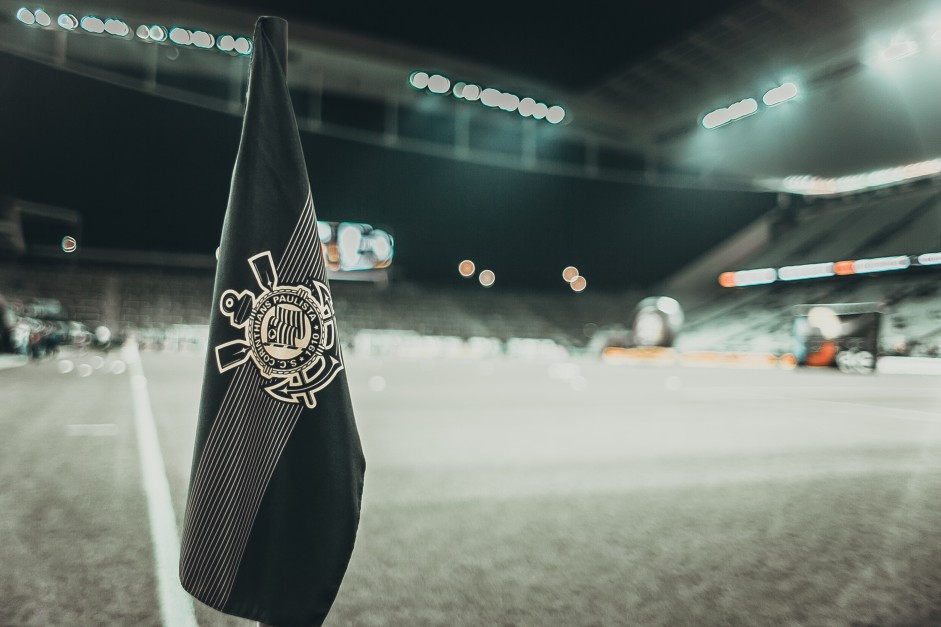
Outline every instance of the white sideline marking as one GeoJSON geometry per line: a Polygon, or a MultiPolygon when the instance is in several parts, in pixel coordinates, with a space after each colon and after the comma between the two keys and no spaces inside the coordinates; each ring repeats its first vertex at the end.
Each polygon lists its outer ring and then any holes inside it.
{"type": "Polygon", "coordinates": [[[0,357],[0,370],[22,366],[28,363],[28,358],[24,356],[5,356],[0,357]]]}
{"type": "Polygon", "coordinates": [[[180,542],[170,492],[151,407],[146,379],[135,342],[131,340],[122,349],[124,360],[130,368],[136,432],[144,488],[147,499],[148,513],[155,560],[158,594],[163,625],[167,627],[198,627],[192,601],[179,582],[178,570],[180,542]]]}

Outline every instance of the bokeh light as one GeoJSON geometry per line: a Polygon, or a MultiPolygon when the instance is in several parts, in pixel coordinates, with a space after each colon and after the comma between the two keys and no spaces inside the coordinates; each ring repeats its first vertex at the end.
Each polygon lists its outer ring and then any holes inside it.
{"type": "Polygon", "coordinates": [[[224,34],[218,38],[216,45],[218,49],[224,52],[230,52],[234,49],[235,43],[235,39],[232,35],[224,34]]]}
{"type": "Polygon", "coordinates": [[[61,241],[61,249],[66,253],[73,253],[77,248],[77,242],[75,238],[71,236],[64,236],[61,241]]]}
{"type": "Polygon", "coordinates": [[[52,22],[51,17],[42,9],[37,9],[34,14],[35,22],[41,26],[46,27],[50,26],[52,22]]]}
{"type": "Polygon", "coordinates": [[[34,14],[25,7],[21,7],[16,14],[16,19],[22,23],[27,25],[31,25],[35,24],[36,20],[34,14]]]}
{"type": "Polygon", "coordinates": [[[481,285],[485,287],[490,287],[494,284],[495,280],[495,276],[494,272],[488,269],[484,269],[480,274],[478,278],[481,285]]]}
{"type": "Polygon", "coordinates": [[[553,124],[557,124],[561,122],[565,116],[565,111],[561,106],[555,105],[548,108],[547,112],[545,117],[547,121],[553,124]]]}
{"type": "Polygon", "coordinates": [[[244,37],[239,37],[235,40],[234,49],[237,53],[244,55],[248,55],[252,52],[253,46],[251,39],[244,37]]]}
{"type": "Polygon", "coordinates": [[[576,292],[580,292],[584,291],[587,287],[587,281],[584,276],[579,275],[570,283],[571,289],[576,292]]]}
{"type": "Polygon", "coordinates": [[[104,32],[104,22],[98,17],[89,15],[82,18],[80,24],[82,29],[90,33],[99,34],[104,32]]]}
{"type": "Polygon", "coordinates": [[[778,87],[771,89],[764,94],[762,100],[766,106],[772,107],[792,99],[798,95],[798,88],[796,84],[789,82],[778,87]]]}
{"type": "Polygon", "coordinates": [[[465,259],[459,263],[458,270],[461,276],[467,278],[471,277],[475,273],[476,267],[473,261],[468,259],[465,259]]]}
{"type": "Polygon", "coordinates": [[[169,32],[169,40],[179,45],[190,45],[192,42],[192,35],[188,30],[178,27],[172,27],[169,32]]]}
{"type": "Polygon", "coordinates": [[[213,35],[205,31],[200,30],[196,30],[191,32],[191,43],[195,46],[202,49],[207,49],[212,48],[215,42],[213,35]]]}
{"type": "Polygon", "coordinates": [[[127,24],[119,19],[109,18],[104,22],[104,30],[109,34],[120,37],[125,37],[129,35],[130,30],[127,24]]]}
{"type": "Polygon", "coordinates": [[[481,90],[479,86],[472,84],[467,84],[462,90],[462,97],[466,100],[471,101],[475,101],[479,99],[481,94],[481,90]]]}
{"type": "Polygon", "coordinates": [[[428,90],[437,94],[443,94],[448,92],[451,86],[450,80],[443,76],[438,74],[435,74],[428,79],[428,90]]]}
{"type": "Polygon", "coordinates": [[[68,14],[64,13],[59,15],[57,19],[57,23],[62,29],[70,31],[78,27],[79,23],[78,19],[72,14],[68,14]]]}
{"type": "Polygon", "coordinates": [[[567,266],[562,273],[562,277],[566,282],[571,283],[579,276],[579,272],[577,268],[573,266],[567,266]]]}
{"type": "Polygon", "coordinates": [[[409,84],[414,88],[419,90],[424,89],[428,86],[429,76],[426,72],[420,71],[414,71],[409,78],[409,84]]]}

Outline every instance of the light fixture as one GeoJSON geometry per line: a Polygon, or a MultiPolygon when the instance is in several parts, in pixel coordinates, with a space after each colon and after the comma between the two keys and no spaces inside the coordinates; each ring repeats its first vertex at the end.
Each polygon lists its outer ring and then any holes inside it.
{"type": "Polygon", "coordinates": [[[52,21],[50,16],[44,10],[40,8],[35,11],[34,14],[35,22],[39,25],[43,27],[47,27],[51,25],[52,21]]]}
{"type": "Polygon", "coordinates": [[[763,103],[768,107],[772,107],[792,99],[798,95],[798,88],[796,84],[788,82],[769,90],[765,93],[762,99],[763,103]]]}
{"type": "Polygon", "coordinates": [[[888,62],[894,62],[911,56],[918,52],[918,45],[914,41],[908,40],[894,42],[888,47],[881,51],[880,55],[883,61],[888,62]]]}
{"type": "Polygon", "coordinates": [[[36,18],[32,11],[24,7],[22,7],[16,11],[16,19],[22,23],[28,25],[32,25],[36,23],[36,18]]]}
{"type": "Polygon", "coordinates": [[[62,13],[58,16],[57,21],[58,26],[64,30],[69,31],[75,30],[79,26],[79,22],[75,15],[62,13]]]}
{"type": "Polygon", "coordinates": [[[492,87],[482,87],[476,84],[459,81],[453,82],[448,78],[440,74],[431,74],[417,69],[408,76],[408,85],[414,89],[438,95],[450,93],[457,99],[471,102],[478,101],[485,106],[509,112],[517,112],[523,117],[531,117],[538,120],[544,119],[551,124],[559,124],[564,120],[567,114],[564,108],[559,105],[549,106],[530,97],[524,97],[492,87]]]}
{"type": "Polygon", "coordinates": [[[855,174],[833,178],[828,178],[805,175],[789,176],[782,180],[783,187],[788,191],[809,196],[817,196],[838,194],[882,187],[941,174],[941,158],[864,173],[855,174]]]}

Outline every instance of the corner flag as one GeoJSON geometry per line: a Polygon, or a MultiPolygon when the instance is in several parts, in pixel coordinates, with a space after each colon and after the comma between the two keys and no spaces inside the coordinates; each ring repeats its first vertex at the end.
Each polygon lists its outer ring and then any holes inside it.
{"type": "Polygon", "coordinates": [[[286,81],[287,23],[279,18],[261,17],[256,24],[247,103],[224,223],[214,290],[209,339],[181,551],[180,576],[184,589],[216,610],[278,626],[321,625],[331,607],[351,556],[359,519],[365,463],[353,414],[304,158],[286,81]]]}

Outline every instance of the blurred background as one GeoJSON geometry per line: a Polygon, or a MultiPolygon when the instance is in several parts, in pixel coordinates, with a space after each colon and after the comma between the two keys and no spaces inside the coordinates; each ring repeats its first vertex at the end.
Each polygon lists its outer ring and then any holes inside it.
{"type": "MultiPolygon", "coordinates": [[[[255,18],[268,13],[289,20],[288,82],[304,148],[358,418],[369,465],[360,542],[330,621],[358,625],[941,625],[941,196],[941,3],[913,0],[609,3],[317,4],[271,1],[25,4],[0,0],[0,424],[6,433],[0,448],[0,625],[169,624],[152,546],[153,506],[142,487],[141,435],[128,376],[141,365],[148,378],[157,447],[171,498],[169,520],[180,520],[185,499],[218,244],[240,132],[255,18]]],[[[196,605],[198,624],[246,624],[196,605]]]]}

